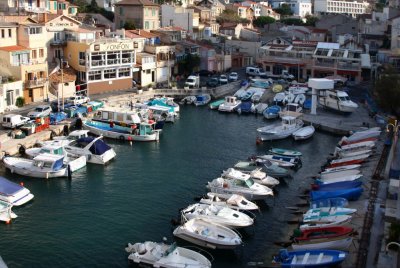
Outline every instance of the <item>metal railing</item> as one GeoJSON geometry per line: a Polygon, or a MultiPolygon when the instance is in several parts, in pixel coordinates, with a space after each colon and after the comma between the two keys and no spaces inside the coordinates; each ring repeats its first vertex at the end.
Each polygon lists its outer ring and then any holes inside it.
{"type": "Polygon", "coordinates": [[[46,79],[44,78],[38,78],[40,79],[29,80],[25,81],[25,84],[26,88],[33,88],[37,87],[44,86],[46,82],[46,79]]]}

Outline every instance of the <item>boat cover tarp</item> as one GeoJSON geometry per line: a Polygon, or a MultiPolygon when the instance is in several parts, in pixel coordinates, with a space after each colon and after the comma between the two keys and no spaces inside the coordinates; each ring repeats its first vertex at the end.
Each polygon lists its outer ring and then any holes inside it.
{"type": "Polygon", "coordinates": [[[10,181],[3,177],[0,177],[0,194],[3,195],[13,195],[17,193],[19,191],[23,189],[23,187],[15,183],[10,181]]]}
{"type": "Polygon", "coordinates": [[[101,155],[105,153],[107,151],[111,149],[111,147],[109,146],[103,141],[99,139],[100,140],[95,141],[93,145],[89,148],[90,152],[96,155],[101,155]]]}
{"type": "Polygon", "coordinates": [[[363,191],[364,190],[360,187],[356,188],[348,189],[329,191],[311,191],[310,194],[311,199],[314,200],[324,199],[338,197],[342,197],[347,199],[348,200],[357,200],[361,195],[363,191]]]}
{"type": "Polygon", "coordinates": [[[67,114],[63,112],[59,112],[57,113],[51,113],[50,116],[50,124],[55,124],[64,120],[67,118],[67,114]]]}
{"type": "Polygon", "coordinates": [[[338,197],[336,198],[321,199],[314,201],[310,202],[310,208],[331,207],[347,207],[348,205],[348,200],[344,198],[338,197]]]}
{"type": "Polygon", "coordinates": [[[53,170],[57,171],[61,169],[63,167],[64,157],[63,157],[61,158],[60,158],[54,162],[53,169],[53,170]]]}
{"type": "Polygon", "coordinates": [[[240,108],[242,112],[249,112],[251,111],[252,103],[251,101],[245,101],[241,103],[240,108]]]}
{"type": "Polygon", "coordinates": [[[323,184],[319,181],[316,181],[317,187],[317,189],[315,190],[322,191],[327,191],[338,190],[355,188],[359,187],[363,184],[362,183],[361,181],[354,180],[356,181],[346,181],[338,182],[327,184],[323,184]]]}
{"type": "Polygon", "coordinates": [[[275,105],[269,107],[263,112],[265,113],[269,113],[278,114],[281,110],[281,108],[279,106],[275,105]]]}

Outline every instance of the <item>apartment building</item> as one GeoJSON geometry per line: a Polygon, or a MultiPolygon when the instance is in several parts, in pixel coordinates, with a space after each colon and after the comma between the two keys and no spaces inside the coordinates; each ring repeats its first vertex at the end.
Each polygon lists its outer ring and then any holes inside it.
{"type": "Polygon", "coordinates": [[[102,37],[97,34],[95,29],[79,28],[75,30],[68,30],[65,35],[67,44],[64,50],[64,58],[72,68],[77,71],[77,84],[87,84],[87,95],[112,91],[132,88],[132,68],[135,64],[135,48],[132,40],[122,37],[102,37]]]}
{"type": "Polygon", "coordinates": [[[123,28],[126,22],[131,22],[135,25],[136,29],[153,30],[158,29],[160,24],[159,20],[160,12],[160,8],[158,4],[156,4],[149,0],[123,0],[115,4],[115,16],[114,21],[116,29],[123,28]]]}
{"type": "Polygon", "coordinates": [[[270,3],[273,9],[279,8],[284,4],[288,5],[293,13],[293,15],[299,16],[303,18],[308,15],[312,15],[312,1],[310,0],[292,0],[286,1],[278,0],[274,0],[270,3]]]}
{"type": "Polygon", "coordinates": [[[369,8],[369,3],[364,1],[350,1],[330,0],[314,0],[314,13],[326,14],[331,13],[347,14],[350,15],[355,18],[358,15],[366,13],[368,6],[369,8]]]}
{"type": "Polygon", "coordinates": [[[342,49],[338,43],[328,43],[312,41],[292,41],[292,44],[278,44],[271,42],[260,48],[257,63],[263,66],[266,70],[275,74],[279,74],[286,70],[297,78],[297,80],[307,80],[311,77],[324,77],[334,75],[339,75],[345,77],[350,81],[359,82],[370,75],[370,56],[357,49],[342,49]]]}
{"type": "Polygon", "coordinates": [[[47,3],[46,7],[49,12],[53,14],[56,14],[70,16],[75,16],[78,12],[78,6],[74,5],[69,2],[65,0],[48,0],[47,3]]]}
{"type": "Polygon", "coordinates": [[[0,11],[3,12],[16,13],[21,11],[24,12],[24,11],[29,12],[42,13],[47,11],[47,1],[45,0],[3,0],[1,1],[0,2],[0,11]]]}

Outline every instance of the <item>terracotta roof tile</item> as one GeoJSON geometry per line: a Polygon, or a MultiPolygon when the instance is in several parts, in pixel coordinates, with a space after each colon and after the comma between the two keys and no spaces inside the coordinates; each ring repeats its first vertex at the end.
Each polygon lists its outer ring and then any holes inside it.
{"type": "Polygon", "coordinates": [[[29,50],[31,49],[22,46],[16,45],[14,46],[12,46],[0,47],[0,50],[9,52],[18,51],[29,50]]]}

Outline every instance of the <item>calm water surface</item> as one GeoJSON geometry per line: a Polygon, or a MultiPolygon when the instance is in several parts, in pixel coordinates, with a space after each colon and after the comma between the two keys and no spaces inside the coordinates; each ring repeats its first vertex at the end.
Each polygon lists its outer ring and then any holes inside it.
{"type": "Polygon", "coordinates": [[[235,114],[222,114],[203,107],[184,107],[181,112],[181,117],[175,124],[166,126],[159,143],[134,143],[132,147],[126,144],[109,141],[117,153],[117,159],[107,166],[102,166],[89,164],[86,169],[74,174],[72,180],[62,179],[42,180],[12,175],[3,169],[0,173],[16,182],[23,182],[35,196],[33,201],[25,206],[13,209],[19,217],[10,225],[0,224],[0,254],[10,267],[128,267],[127,255],[124,250],[125,243],[148,240],[159,241],[164,237],[173,242],[171,219],[178,217],[178,210],[194,202],[193,198],[205,193],[205,183],[218,176],[222,170],[251,155],[265,153],[270,146],[292,148],[303,151],[303,168],[293,174],[293,179],[287,180],[287,184],[278,186],[276,197],[263,204],[262,214],[257,216],[256,224],[244,232],[244,246],[234,251],[226,252],[211,252],[215,258],[212,267],[244,267],[248,261],[269,261],[271,254],[278,250],[273,241],[282,240],[293,227],[287,226],[286,221],[292,218],[285,206],[291,206],[298,202],[299,188],[306,188],[310,181],[305,177],[316,174],[339,138],[318,132],[311,140],[304,142],[295,142],[290,139],[256,145],[256,128],[269,123],[260,116],[239,116],[235,114]]]}

